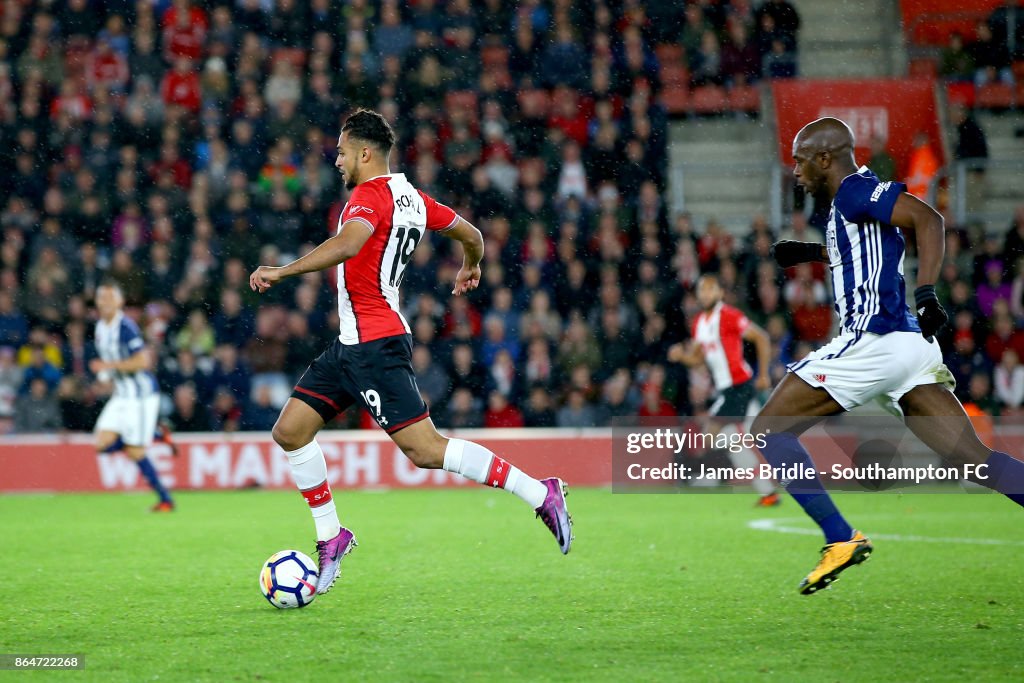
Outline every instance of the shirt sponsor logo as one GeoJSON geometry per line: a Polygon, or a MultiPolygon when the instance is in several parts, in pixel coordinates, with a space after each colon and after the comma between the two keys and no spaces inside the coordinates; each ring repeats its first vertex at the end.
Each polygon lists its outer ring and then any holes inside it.
{"type": "Polygon", "coordinates": [[[877,202],[879,198],[882,194],[888,190],[891,185],[891,181],[886,181],[888,182],[881,183],[875,188],[870,198],[870,202],[877,202]]]}

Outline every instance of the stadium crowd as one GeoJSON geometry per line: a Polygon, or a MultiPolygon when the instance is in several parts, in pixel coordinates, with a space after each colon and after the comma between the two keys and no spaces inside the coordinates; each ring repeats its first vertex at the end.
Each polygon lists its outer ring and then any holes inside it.
{"type": "MultiPolygon", "coordinates": [[[[440,426],[595,426],[616,416],[681,414],[704,409],[712,390],[708,373],[665,363],[666,347],[685,336],[697,305],[691,289],[701,273],[718,273],[730,300],[768,330],[773,344],[772,376],[830,336],[832,312],[822,267],[805,266],[783,274],[768,255],[776,238],[823,239],[799,212],[783,230],[754,216],[749,234],[738,239],[713,221],[701,226],[665,206],[668,119],[660,103],[658,46],[681,44],[693,87],[793,76],[800,19],[787,0],[700,2],[610,2],[465,0],[398,2],[309,0],[34,2],[6,0],[0,10],[0,156],[10,175],[0,190],[0,431],[91,430],[106,391],[90,373],[93,292],[105,278],[118,282],[158,359],[155,370],[165,397],[164,414],[177,430],[269,430],[298,375],[338,330],[333,272],[312,273],[257,296],[247,286],[254,266],[286,262],[329,236],[346,196],[333,165],[336,134],[347,111],[373,107],[390,119],[399,139],[392,167],[482,228],[487,250],[482,286],[469,298],[448,296],[460,260],[443,238],[419,246],[404,277],[403,305],[415,339],[413,361],[421,390],[440,426]]],[[[951,231],[941,289],[954,318],[943,339],[962,397],[993,411],[1020,410],[1024,389],[1024,206],[1005,235],[990,235],[971,256],[963,232],[951,231]]],[[[366,423],[351,410],[341,426],[366,423]]]]}

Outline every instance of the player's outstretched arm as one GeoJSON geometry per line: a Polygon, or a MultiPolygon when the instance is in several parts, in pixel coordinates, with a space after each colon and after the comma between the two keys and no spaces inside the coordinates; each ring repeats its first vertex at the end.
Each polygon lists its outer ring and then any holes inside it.
{"type": "Polygon", "coordinates": [[[795,266],[802,263],[819,261],[828,263],[829,258],[824,244],[805,242],[790,240],[782,240],[771,245],[770,253],[779,265],[784,268],[795,266]]]}
{"type": "Polygon", "coordinates": [[[281,267],[261,266],[250,275],[250,285],[253,290],[262,293],[285,278],[321,270],[338,265],[356,255],[369,238],[372,233],[362,221],[347,221],[338,234],[326,240],[308,253],[286,265],[281,267]]]}
{"type": "Polygon", "coordinates": [[[685,342],[681,342],[671,345],[667,352],[667,359],[671,362],[684,364],[689,367],[696,367],[704,363],[704,356],[701,347],[694,342],[691,338],[685,342]]]}
{"type": "Polygon", "coordinates": [[[452,294],[458,296],[478,288],[481,277],[480,263],[484,253],[484,244],[482,236],[479,230],[460,216],[455,226],[443,232],[444,236],[462,243],[464,258],[464,262],[456,277],[455,285],[452,294]]]}
{"type": "Polygon", "coordinates": [[[944,219],[935,209],[911,194],[902,193],[894,203],[890,224],[902,228],[914,230],[919,261],[915,294],[915,308],[923,336],[930,338],[948,321],[948,316],[937,299],[934,287],[939,275],[944,257],[945,240],[944,219]]]}
{"type": "Polygon", "coordinates": [[[152,357],[148,348],[143,348],[125,359],[114,361],[104,361],[98,358],[92,359],[89,365],[90,369],[94,374],[98,374],[104,371],[133,372],[144,370],[150,370],[152,366],[152,357]]]}

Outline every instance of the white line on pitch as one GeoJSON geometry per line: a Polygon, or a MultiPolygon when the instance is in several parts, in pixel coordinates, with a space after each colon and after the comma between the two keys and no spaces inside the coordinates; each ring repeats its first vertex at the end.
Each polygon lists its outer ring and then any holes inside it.
{"type": "MultiPolygon", "coordinates": [[[[870,539],[875,540],[884,540],[935,543],[949,543],[998,546],[1024,546],[1024,541],[1018,541],[1002,539],[954,537],[936,537],[916,535],[870,533],[870,539]]],[[[803,521],[802,518],[769,519],[757,519],[746,522],[748,527],[755,530],[802,535],[821,535],[820,530],[789,525],[793,523],[803,521]]]]}

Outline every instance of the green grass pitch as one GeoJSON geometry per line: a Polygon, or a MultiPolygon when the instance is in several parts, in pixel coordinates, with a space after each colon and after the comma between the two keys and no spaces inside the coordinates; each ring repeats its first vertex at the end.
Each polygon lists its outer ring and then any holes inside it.
{"type": "Polygon", "coordinates": [[[361,545],[346,560],[336,589],[304,609],[279,611],[269,606],[257,590],[258,569],[271,552],[290,547],[312,554],[312,522],[300,496],[293,492],[182,493],[176,514],[149,515],[147,495],[0,496],[4,560],[0,653],[84,654],[85,671],[0,672],[2,680],[121,681],[297,681],[700,680],[746,681],[1021,680],[1024,676],[1024,511],[996,495],[845,494],[838,499],[850,520],[875,538],[876,553],[868,563],[849,569],[832,589],[805,598],[795,588],[817,559],[820,537],[750,528],[752,519],[788,528],[811,529],[792,500],[773,510],[755,510],[752,495],[614,495],[604,490],[573,490],[569,500],[578,538],[568,558],[523,503],[499,491],[467,490],[335,494],[342,520],[356,532],[361,545]]]}

